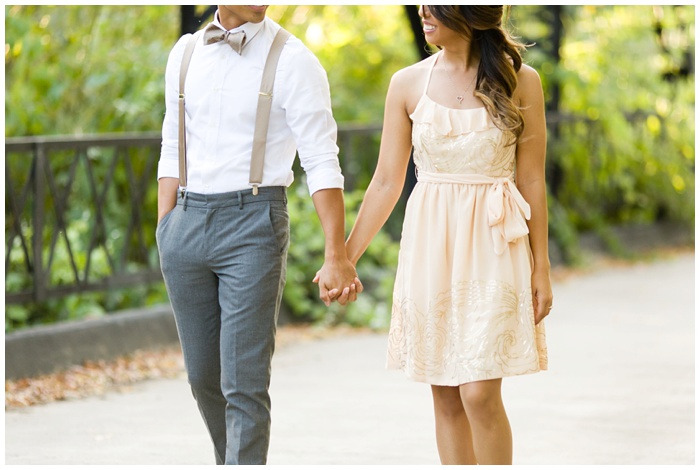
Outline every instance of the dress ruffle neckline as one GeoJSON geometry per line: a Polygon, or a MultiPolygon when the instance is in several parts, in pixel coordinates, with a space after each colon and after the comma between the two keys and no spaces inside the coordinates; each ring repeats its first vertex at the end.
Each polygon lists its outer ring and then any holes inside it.
{"type": "Polygon", "coordinates": [[[427,94],[423,94],[413,113],[410,116],[414,123],[426,123],[431,124],[435,131],[442,135],[449,136],[455,136],[485,130],[494,126],[494,125],[485,107],[461,109],[449,108],[434,101],[427,94]]]}

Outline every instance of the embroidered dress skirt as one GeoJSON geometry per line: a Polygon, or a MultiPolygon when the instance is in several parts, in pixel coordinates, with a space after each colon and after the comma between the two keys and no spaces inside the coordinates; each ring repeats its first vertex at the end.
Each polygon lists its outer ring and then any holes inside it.
{"type": "Polygon", "coordinates": [[[521,197],[510,181],[477,175],[456,175],[419,174],[419,180],[409,200],[405,215],[395,287],[387,357],[387,367],[404,371],[410,379],[431,384],[455,386],[469,382],[537,372],[548,367],[543,323],[535,327],[530,284],[532,264],[527,232],[522,216],[517,217],[521,197]]]}

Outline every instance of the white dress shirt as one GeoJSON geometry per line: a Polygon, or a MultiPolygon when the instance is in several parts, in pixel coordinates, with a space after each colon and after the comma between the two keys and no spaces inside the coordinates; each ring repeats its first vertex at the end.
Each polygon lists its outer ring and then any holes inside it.
{"type": "MultiPolygon", "coordinates": [[[[204,46],[202,39],[197,42],[189,67],[185,85],[187,164],[187,190],[196,193],[219,193],[249,189],[250,164],[258,96],[263,68],[274,37],[281,26],[266,17],[261,23],[247,23],[230,31],[245,30],[246,40],[240,56],[224,42],[204,46]]],[[[293,181],[292,166],[297,150],[310,193],[329,188],[343,188],[344,179],[338,162],[337,126],[332,115],[329,87],[326,72],[311,51],[297,37],[291,36],[284,47],[279,60],[274,86],[263,175],[262,186],[289,186],[293,181]]],[[[163,126],[161,155],[158,168],[158,178],[169,177],[178,178],[178,103],[180,64],[190,34],[181,37],[169,55],[165,76],[165,92],[166,110],[163,126]]],[[[217,17],[213,22],[221,27],[217,17]]]]}

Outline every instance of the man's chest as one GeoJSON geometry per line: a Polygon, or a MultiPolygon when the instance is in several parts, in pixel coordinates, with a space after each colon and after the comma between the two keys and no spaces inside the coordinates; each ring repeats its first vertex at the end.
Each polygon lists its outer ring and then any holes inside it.
{"type": "Polygon", "coordinates": [[[213,113],[221,115],[255,115],[264,64],[260,61],[252,58],[237,56],[225,45],[204,46],[204,50],[198,51],[193,56],[189,66],[185,83],[186,108],[190,117],[203,113],[213,113]]]}

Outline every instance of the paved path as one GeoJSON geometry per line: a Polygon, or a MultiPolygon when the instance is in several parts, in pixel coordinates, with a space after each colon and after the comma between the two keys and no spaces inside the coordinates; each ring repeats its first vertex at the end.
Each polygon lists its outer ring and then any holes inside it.
{"type": "MultiPolygon", "coordinates": [[[[504,397],[514,434],[515,464],[695,464],[694,296],[694,254],[684,254],[668,260],[625,267],[609,267],[555,283],[555,309],[547,324],[550,372],[504,380],[504,397]]],[[[289,344],[277,352],[272,370],[273,421],[269,464],[402,464],[435,465],[439,463],[434,442],[431,400],[428,387],[404,379],[401,373],[383,370],[385,334],[361,334],[289,344]]],[[[61,402],[5,413],[5,464],[213,464],[210,445],[184,377],[178,379],[145,381],[125,393],[110,393],[103,397],[61,402]]]]}

